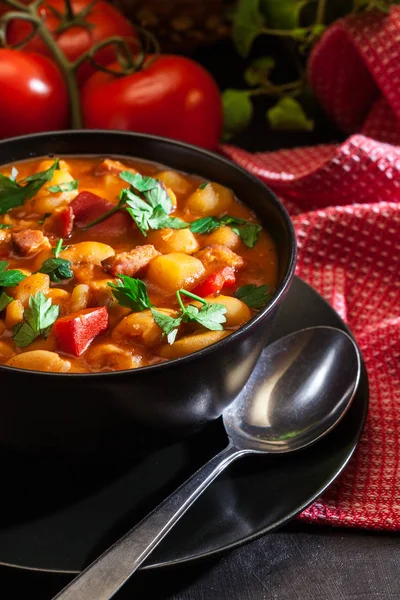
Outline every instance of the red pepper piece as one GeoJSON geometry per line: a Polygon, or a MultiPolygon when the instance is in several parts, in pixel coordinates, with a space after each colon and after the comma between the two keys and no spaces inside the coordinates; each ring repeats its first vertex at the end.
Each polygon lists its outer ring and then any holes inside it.
{"type": "Polygon", "coordinates": [[[192,290],[191,291],[198,296],[203,297],[219,293],[223,287],[230,287],[234,286],[236,282],[235,271],[233,267],[226,267],[208,276],[208,277],[201,283],[192,290]]]}
{"type": "MultiPolygon", "coordinates": [[[[115,207],[115,204],[97,195],[87,191],[81,191],[70,204],[72,210],[75,218],[75,224],[81,229],[110,210],[115,207]]],[[[132,224],[132,220],[126,211],[120,210],[115,213],[98,224],[90,228],[91,234],[113,236],[117,237],[123,234],[132,224]]]]}
{"type": "Polygon", "coordinates": [[[105,331],[108,326],[108,313],[106,307],[85,309],[68,315],[59,319],[54,323],[53,330],[59,347],[62,351],[79,357],[87,348],[96,336],[105,331]]]}

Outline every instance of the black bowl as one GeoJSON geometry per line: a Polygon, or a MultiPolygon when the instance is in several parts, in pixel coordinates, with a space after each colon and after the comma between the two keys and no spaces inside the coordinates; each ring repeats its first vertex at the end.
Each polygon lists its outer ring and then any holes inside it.
{"type": "Polygon", "coordinates": [[[37,372],[1,366],[0,443],[20,450],[71,453],[123,448],[135,441],[135,425],[175,432],[186,433],[219,416],[244,385],[251,373],[268,339],[273,321],[292,280],[295,268],[296,248],[295,234],[288,214],[273,193],[257,179],[231,162],[219,156],[189,145],[157,137],[127,133],[99,131],[70,131],[30,135],[0,142],[0,164],[49,155],[116,155],[140,158],[161,163],[178,170],[193,173],[231,188],[240,199],[253,209],[275,240],[280,261],[279,282],[272,301],[244,326],[220,342],[186,357],[135,370],[94,374],[66,374],[37,372]]]}

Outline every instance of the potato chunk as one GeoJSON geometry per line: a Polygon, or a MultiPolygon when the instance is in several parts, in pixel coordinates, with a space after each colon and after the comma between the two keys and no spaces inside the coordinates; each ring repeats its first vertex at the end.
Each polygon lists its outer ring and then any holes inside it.
{"type": "Polygon", "coordinates": [[[25,308],[29,306],[28,305],[30,295],[36,295],[39,291],[46,295],[49,291],[50,280],[48,274],[36,273],[27,277],[16,286],[12,288],[8,288],[8,292],[15,300],[19,300],[25,308]]]}
{"type": "Polygon", "coordinates": [[[240,237],[233,231],[231,227],[223,226],[218,229],[210,234],[204,237],[204,246],[211,245],[222,245],[227,247],[232,250],[237,249],[240,244],[240,237]]]}
{"type": "Polygon", "coordinates": [[[190,287],[200,279],[205,273],[205,268],[200,260],[189,255],[177,252],[156,257],[150,262],[148,270],[148,276],[151,282],[162,288],[168,292],[173,293],[181,288],[190,287]]]}
{"type": "Polygon", "coordinates": [[[71,362],[61,358],[57,353],[44,350],[35,350],[33,351],[24,352],[13,357],[6,363],[8,366],[39,371],[65,373],[71,370],[71,362]]]}
{"type": "Polygon", "coordinates": [[[222,339],[230,333],[226,331],[205,331],[207,332],[190,335],[183,337],[175,342],[171,345],[162,345],[159,351],[159,355],[164,358],[170,359],[179,358],[200,350],[222,339]]]}
{"type": "Polygon", "coordinates": [[[76,312],[87,308],[89,302],[90,294],[90,287],[86,284],[77,284],[74,288],[71,294],[69,312],[76,312]]]}
{"type": "Polygon", "coordinates": [[[199,249],[199,245],[193,233],[188,229],[175,230],[173,229],[166,228],[153,231],[148,235],[149,240],[160,253],[165,254],[176,252],[180,252],[188,254],[191,254],[199,249]]]}
{"type": "MultiPolygon", "coordinates": [[[[146,310],[141,312],[133,313],[123,319],[114,329],[112,333],[113,340],[127,342],[140,338],[147,347],[151,348],[160,344],[163,336],[163,332],[154,320],[150,310],[146,310]]],[[[156,309],[162,313],[172,317],[176,317],[176,312],[170,309],[156,309]]]]}
{"type": "MultiPolygon", "coordinates": [[[[61,169],[55,171],[51,181],[43,186],[39,191],[35,197],[27,202],[26,205],[29,205],[33,212],[40,214],[51,213],[60,206],[69,204],[78,194],[78,190],[75,190],[57,193],[48,191],[48,187],[50,187],[73,181],[74,179],[68,170],[68,166],[64,161],[60,161],[60,165],[61,169]]],[[[38,171],[46,170],[52,165],[54,161],[50,160],[48,161],[42,161],[39,166],[38,171]]]]}
{"type": "Polygon", "coordinates": [[[60,307],[60,316],[66,315],[69,311],[69,306],[71,294],[67,291],[63,289],[59,288],[51,288],[47,294],[47,297],[52,299],[52,304],[60,307]]]}
{"type": "MultiPolygon", "coordinates": [[[[211,296],[204,298],[208,303],[213,304],[217,303],[225,305],[228,311],[225,313],[226,321],[223,325],[226,327],[232,327],[239,326],[248,321],[252,315],[248,306],[240,300],[234,297],[221,295],[217,296],[211,296]]],[[[201,308],[201,304],[198,302],[191,302],[199,308],[201,308]]]]}
{"type": "Polygon", "coordinates": [[[158,173],[155,177],[160,181],[164,183],[166,187],[171,189],[177,196],[185,196],[189,194],[193,188],[191,183],[185,179],[185,177],[178,173],[173,171],[166,170],[158,173]]]}
{"type": "Polygon", "coordinates": [[[209,183],[206,187],[197,189],[188,199],[186,203],[186,208],[192,213],[196,215],[207,216],[219,216],[227,211],[234,199],[233,194],[231,190],[217,183],[209,183]]]}
{"type": "Polygon", "coordinates": [[[98,242],[88,241],[75,244],[70,246],[59,254],[60,257],[69,260],[73,266],[78,266],[82,264],[101,265],[101,262],[106,259],[115,254],[114,250],[111,246],[98,242]]]}
{"type": "Polygon", "coordinates": [[[5,325],[10,330],[17,324],[23,321],[24,307],[22,303],[18,299],[9,304],[6,308],[5,325]]]}
{"type": "Polygon", "coordinates": [[[107,370],[124,370],[137,368],[142,366],[142,357],[139,353],[135,353],[125,349],[123,349],[114,344],[108,343],[101,343],[93,346],[86,352],[85,357],[86,362],[96,371],[107,370]]]}

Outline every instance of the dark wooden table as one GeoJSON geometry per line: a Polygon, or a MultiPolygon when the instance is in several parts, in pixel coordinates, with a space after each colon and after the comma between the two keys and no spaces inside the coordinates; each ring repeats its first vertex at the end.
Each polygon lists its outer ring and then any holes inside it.
{"type": "MultiPolygon", "coordinates": [[[[398,535],[300,525],[295,523],[224,555],[218,560],[206,561],[184,568],[137,573],[116,596],[116,600],[136,600],[140,599],[157,600],[398,600],[400,596],[400,540],[398,535]]],[[[49,600],[70,580],[64,576],[25,572],[2,569],[0,573],[0,598],[6,600],[49,600]]]]}
{"type": "MultiPolygon", "coordinates": [[[[149,600],[400,600],[400,537],[395,533],[382,533],[306,525],[296,521],[283,528],[211,561],[204,561],[187,567],[137,573],[116,596],[116,600],[135,600],[145,598],[149,600]]],[[[232,142],[252,151],[271,150],[283,147],[338,141],[343,138],[343,134],[321,116],[318,117],[316,130],[310,134],[272,133],[262,119],[266,107],[259,103],[253,125],[232,142]]],[[[0,600],[49,600],[66,585],[70,578],[65,576],[0,568],[0,600]]],[[[229,44],[222,44],[211,50],[201,51],[196,57],[212,71],[223,87],[240,85],[240,73],[244,64],[238,59],[233,65],[233,51],[229,44]],[[232,68],[226,70],[227,58],[232,68]]]]}

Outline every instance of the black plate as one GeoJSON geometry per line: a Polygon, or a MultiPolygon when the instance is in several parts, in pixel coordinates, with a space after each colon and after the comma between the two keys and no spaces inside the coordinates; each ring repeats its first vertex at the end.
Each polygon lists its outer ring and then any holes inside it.
{"type": "MultiPolygon", "coordinates": [[[[79,468],[64,463],[38,462],[2,453],[2,489],[0,497],[0,564],[22,568],[69,573],[79,571],[142,517],[226,443],[220,419],[189,439],[154,449],[150,454],[127,457],[126,464],[83,465],[79,468]]],[[[346,465],[358,442],[366,417],[368,405],[368,382],[364,367],[360,384],[351,407],[341,423],[325,438],[313,446],[296,454],[279,457],[248,457],[229,468],[203,495],[162,543],[145,566],[151,568],[182,563],[212,555],[242,543],[279,526],[291,519],[318,497],[346,465]]],[[[347,330],[344,323],[330,306],[308,285],[296,278],[275,324],[271,341],[298,329],[314,325],[327,325],[347,330]]],[[[146,441],[139,431],[138,448],[146,441]]]]}

